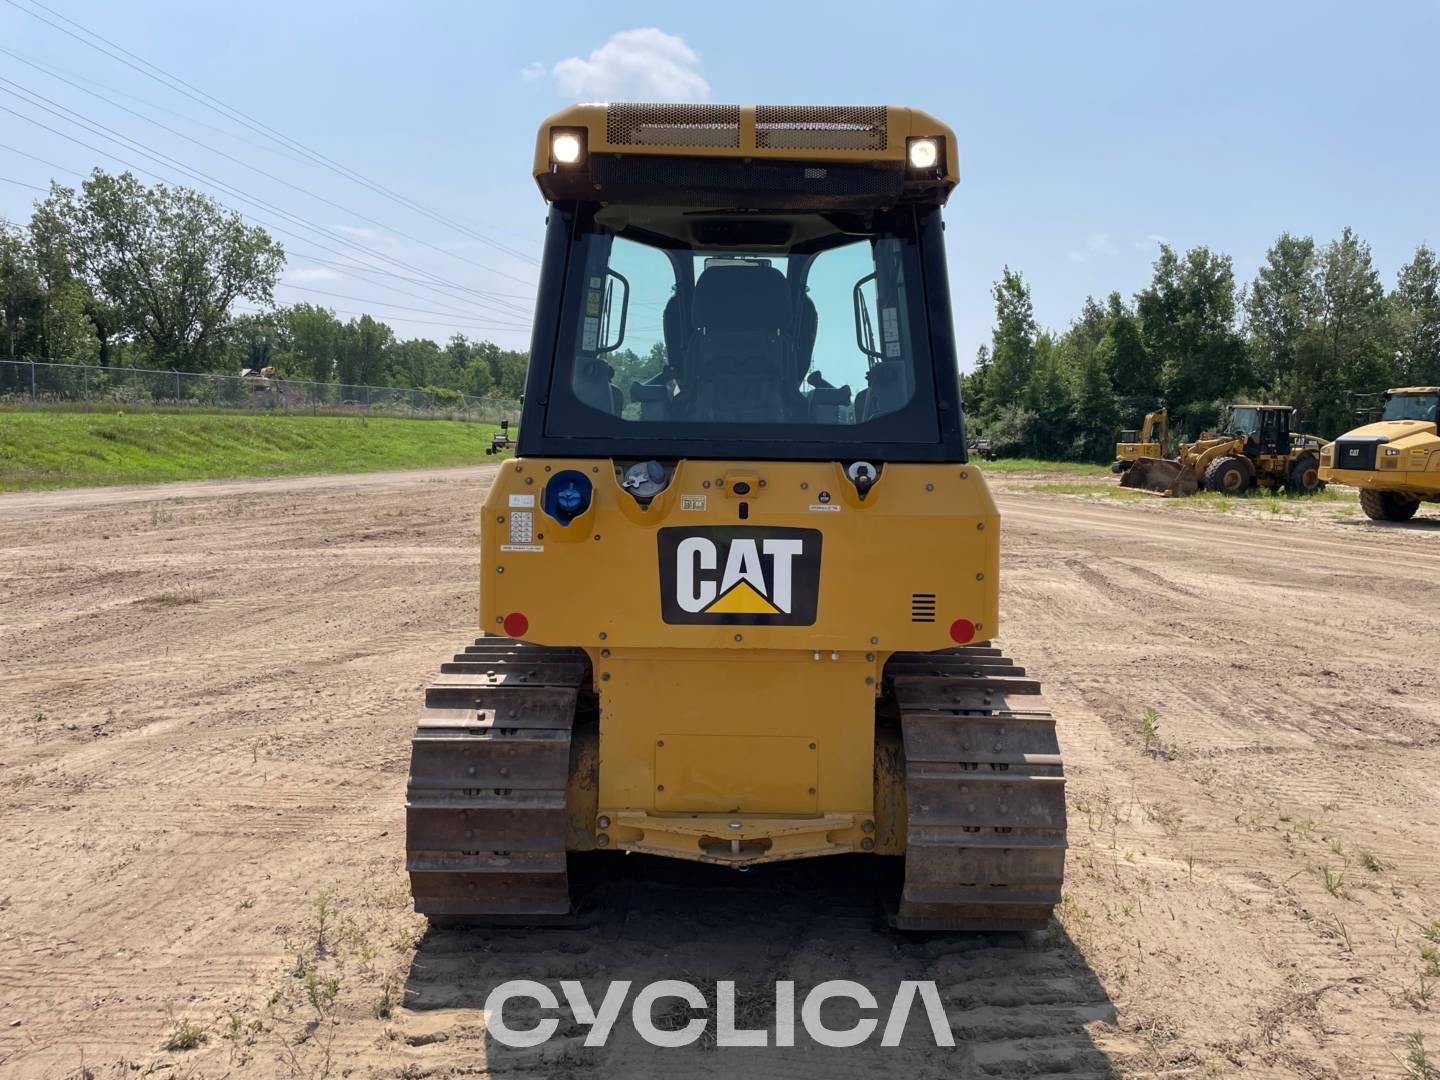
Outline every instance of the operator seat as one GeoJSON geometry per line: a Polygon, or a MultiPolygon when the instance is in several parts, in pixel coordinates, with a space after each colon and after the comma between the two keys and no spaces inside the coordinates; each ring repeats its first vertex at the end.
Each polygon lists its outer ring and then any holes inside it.
{"type": "Polygon", "coordinates": [[[684,359],[679,371],[681,391],[675,402],[680,418],[694,421],[740,423],[775,423],[804,421],[807,405],[801,392],[789,288],[784,275],[774,267],[749,265],[707,267],[695,285],[692,319],[693,328],[684,347],[684,359]]]}

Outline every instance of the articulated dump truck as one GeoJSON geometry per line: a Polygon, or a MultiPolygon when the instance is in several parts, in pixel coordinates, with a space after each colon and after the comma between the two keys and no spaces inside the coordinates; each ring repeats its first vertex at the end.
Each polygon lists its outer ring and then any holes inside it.
{"type": "Polygon", "coordinates": [[[1361,508],[1368,518],[1375,521],[1404,522],[1414,517],[1422,502],[1440,503],[1440,385],[1388,389],[1383,396],[1383,410],[1379,420],[1347,432],[1326,448],[1321,460],[1321,475],[1326,481],[1358,488],[1361,508]]]}
{"type": "Polygon", "coordinates": [[[1034,679],[988,644],[998,631],[1000,519],[980,470],[968,460],[943,242],[942,208],[958,180],[954,132],[925,113],[907,108],[608,104],[569,108],[540,125],[533,174],[549,207],[517,457],[501,465],[483,504],[479,637],[446,662],[428,689],[413,744],[407,803],[407,861],[416,910],[437,921],[529,925],[571,917],[570,852],[639,852],[733,868],[838,854],[903,862],[903,883],[887,905],[894,926],[915,931],[1043,928],[1060,898],[1065,855],[1064,775],[1053,722],[1034,679]]]}

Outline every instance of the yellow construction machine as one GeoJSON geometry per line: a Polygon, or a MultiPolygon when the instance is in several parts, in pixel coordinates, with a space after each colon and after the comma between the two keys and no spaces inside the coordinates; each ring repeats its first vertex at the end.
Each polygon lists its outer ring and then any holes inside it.
{"type": "Polygon", "coordinates": [[[1380,419],[1343,434],[1322,453],[1320,474],[1326,481],[1358,487],[1361,507],[1370,519],[1397,522],[1412,519],[1423,501],[1440,502],[1440,414],[1440,386],[1396,388],[1385,392],[1380,419]]]}
{"type": "Polygon", "coordinates": [[[1161,458],[1167,457],[1169,444],[1168,409],[1163,407],[1146,415],[1140,430],[1122,430],[1115,451],[1115,459],[1111,466],[1112,472],[1123,473],[1140,457],[1161,458]]]}
{"type": "Polygon", "coordinates": [[[540,126],[533,173],[549,205],[517,459],[501,465],[483,502],[479,639],[448,661],[429,688],[414,739],[407,799],[407,862],[416,909],[435,920],[530,924],[572,913],[568,852],[641,853],[732,867],[839,854],[904,861],[890,913],[896,927],[918,930],[1043,928],[1060,898],[1065,854],[1065,782],[1053,723],[1034,679],[988,644],[998,630],[1000,519],[980,470],[968,461],[940,211],[958,179],[954,132],[923,112],[895,107],[591,104],[564,110],[540,126]],[[617,380],[618,350],[657,356],[662,345],[665,367],[641,379],[617,380]]]}
{"type": "Polygon", "coordinates": [[[1292,406],[1237,403],[1227,407],[1225,424],[1217,435],[1203,434],[1197,442],[1180,444],[1176,459],[1139,457],[1121,477],[1121,485],[1171,496],[1189,496],[1201,489],[1237,495],[1256,487],[1285,491],[1295,494],[1312,494],[1323,486],[1319,473],[1321,453],[1326,441],[1315,436],[1291,431],[1292,406]]]}

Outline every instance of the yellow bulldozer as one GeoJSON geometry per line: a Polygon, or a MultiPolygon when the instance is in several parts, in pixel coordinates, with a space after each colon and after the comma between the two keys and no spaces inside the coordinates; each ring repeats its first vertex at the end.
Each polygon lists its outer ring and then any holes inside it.
{"type": "Polygon", "coordinates": [[[1321,475],[1326,481],[1358,487],[1361,508],[1371,520],[1402,522],[1414,517],[1422,501],[1440,502],[1440,386],[1421,386],[1386,390],[1379,420],[1345,433],[1324,450],[1321,459],[1321,475]]]}
{"type": "Polygon", "coordinates": [[[484,634],[445,663],[428,689],[413,744],[407,798],[407,862],[415,908],[433,920],[524,925],[573,917],[569,854],[640,853],[732,868],[829,855],[888,860],[897,886],[888,904],[894,926],[915,931],[1044,928],[1060,898],[1066,843],[1063,770],[1054,725],[1033,678],[991,646],[999,616],[1000,518],[981,471],[968,460],[941,214],[958,177],[955,133],[922,111],[896,107],[593,104],[563,110],[540,126],[533,172],[549,208],[516,459],[502,464],[483,500],[479,611],[484,634]],[[616,350],[646,355],[663,344],[666,366],[643,379],[617,379],[616,350]]]}
{"type": "Polygon", "coordinates": [[[1197,442],[1180,444],[1175,459],[1139,457],[1121,477],[1121,486],[1151,491],[1167,496],[1190,496],[1202,489],[1235,495],[1242,494],[1254,487],[1286,491],[1293,494],[1312,494],[1323,486],[1319,473],[1322,448],[1328,444],[1318,437],[1291,431],[1292,406],[1239,403],[1227,406],[1225,423],[1216,435],[1203,434],[1197,442]]]}
{"type": "Polygon", "coordinates": [[[1168,456],[1169,439],[1168,408],[1163,408],[1146,414],[1141,430],[1122,430],[1115,451],[1115,458],[1111,467],[1112,472],[1123,473],[1137,460],[1142,457],[1163,458],[1168,456]]]}

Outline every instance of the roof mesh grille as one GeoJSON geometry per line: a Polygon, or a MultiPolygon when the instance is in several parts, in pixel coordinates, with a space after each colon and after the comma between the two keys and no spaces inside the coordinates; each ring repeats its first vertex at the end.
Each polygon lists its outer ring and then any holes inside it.
{"type": "Polygon", "coordinates": [[[607,143],[612,146],[631,145],[651,146],[740,148],[739,105],[612,104],[607,111],[607,143]]]}
{"type": "Polygon", "coordinates": [[[884,106],[769,105],[756,107],[756,145],[758,149],[855,150],[884,151],[888,143],[887,110],[884,106]]]}

